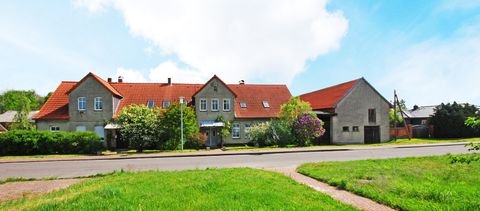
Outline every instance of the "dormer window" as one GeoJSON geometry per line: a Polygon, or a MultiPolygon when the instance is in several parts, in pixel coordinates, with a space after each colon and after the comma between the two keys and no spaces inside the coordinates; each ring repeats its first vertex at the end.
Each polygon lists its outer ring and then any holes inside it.
{"type": "Polygon", "coordinates": [[[247,104],[244,102],[240,102],[240,107],[243,108],[247,108],[247,104]]]}
{"type": "Polygon", "coordinates": [[[149,108],[153,108],[154,106],[155,105],[153,100],[148,100],[147,103],[147,107],[149,108]]]}
{"type": "Polygon", "coordinates": [[[78,111],[85,111],[86,109],[86,97],[78,97],[78,111]]]}
{"type": "Polygon", "coordinates": [[[170,101],[168,100],[164,100],[162,106],[164,108],[166,108],[170,105],[170,101]]]}
{"type": "Polygon", "coordinates": [[[267,101],[263,101],[263,107],[266,108],[270,108],[269,102],[267,101]]]}

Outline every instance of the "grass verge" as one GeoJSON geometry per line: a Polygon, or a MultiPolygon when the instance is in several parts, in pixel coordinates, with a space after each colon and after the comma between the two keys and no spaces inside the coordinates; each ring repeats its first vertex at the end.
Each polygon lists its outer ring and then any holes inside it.
{"type": "Polygon", "coordinates": [[[395,159],[351,161],[345,162],[328,162],[304,164],[297,169],[300,173],[306,175],[369,198],[387,205],[403,210],[480,210],[480,200],[478,196],[480,192],[480,162],[473,162],[469,164],[450,164],[449,156],[434,156],[432,157],[418,157],[395,159]]]}
{"type": "Polygon", "coordinates": [[[69,188],[29,199],[24,199],[0,204],[0,210],[355,210],[351,207],[340,203],[325,195],[298,183],[287,177],[277,173],[245,168],[219,169],[195,170],[172,172],[157,172],[153,171],[137,173],[128,172],[116,173],[100,178],[96,178],[74,185],[69,188]]]}

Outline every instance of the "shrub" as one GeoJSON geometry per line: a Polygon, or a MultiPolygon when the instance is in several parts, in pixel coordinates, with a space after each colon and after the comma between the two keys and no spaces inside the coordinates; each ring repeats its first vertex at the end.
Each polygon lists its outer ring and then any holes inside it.
{"type": "Polygon", "coordinates": [[[206,142],[208,138],[209,137],[205,134],[200,132],[196,132],[192,134],[190,138],[187,142],[186,144],[186,148],[193,148],[199,150],[201,146],[205,145],[206,142]]]}
{"type": "Polygon", "coordinates": [[[264,123],[259,123],[254,125],[249,129],[248,136],[253,144],[256,146],[262,147],[266,146],[270,146],[275,144],[275,140],[273,138],[271,126],[271,122],[262,122],[264,123]]]}
{"type": "Polygon", "coordinates": [[[287,145],[296,143],[296,138],[292,132],[292,128],[288,123],[284,121],[277,120],[272,122],[271,126],[273,135],[273,139],[274,141],[277,145],[282,147],[287,145]]]}
{"type": "Polygon", "coordinates": [[[92,154],[103,149],[103,142],[97,134],[92,132],[61,132],[39,131],[31,131],[17,130],[15,131],[10,131],[6,133],[0,134],[0,155],[22,155],[45,154],[92,154]]]}
{"type": "Polygon", "coordinates": [[[297,118],[297,119],[294,124],[294,130],[297,140],[297,145],[302,146],[312,145],[311,144],[311,140],[315,138],[317,138],[324,134],[325,130],[322,126],[322,124],[321,120],[306,113],[297,118]]]}
{"type": "Polygon", "coordinates": [[[434,127],[434,138],[463,138],[472,137],[479,134],[475,129],[464,124],[468,117],[474,117],[478,114],[479,110],[474,105],[468,104],[458,104],[455,102],[452,104],[442,104],[437,107],[433,116],[431,117],[430,122],[434,127]]]}

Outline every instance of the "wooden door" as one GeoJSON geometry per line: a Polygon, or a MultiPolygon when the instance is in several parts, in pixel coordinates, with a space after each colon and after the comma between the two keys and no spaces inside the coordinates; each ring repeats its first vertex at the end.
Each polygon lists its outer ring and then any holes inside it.
{"type": "Polygon", "coordinates": [[[378,126],[364,126],[364,143],[367,144],[380,143],[380,127],[378,126]]]}

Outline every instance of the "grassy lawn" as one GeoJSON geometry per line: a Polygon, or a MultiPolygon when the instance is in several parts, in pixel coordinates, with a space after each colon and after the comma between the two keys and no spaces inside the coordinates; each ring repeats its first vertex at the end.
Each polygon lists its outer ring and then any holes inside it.
{"type": "Polygon", "coordinates": [[[417,157],[396,159],[374,160],[367,160],[343,162],[328,162],[304,164],[298,168],[299,172],[338,187],[348,190],[402,210],[480,210],[480,162],[473,162],[469,165],[465,164],[450,164],[448,156],[435,156],[433,157],[417,157]]]}
{"type": "Polygon", "coordinates": [[[129,172],[117,173],[103,177],[93,178],[63,190],[37,197],[8,202],[0,204],[0,210],[354,210],[353,208],[336,201],[325,195],[298,183],[287,177],[277,173],[246,168],[239,168],[235,169],[219,169],[195,170],[172,172],[155,172],[155,171],[136,173],[129,172]]]}

